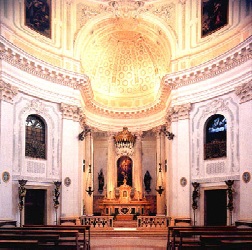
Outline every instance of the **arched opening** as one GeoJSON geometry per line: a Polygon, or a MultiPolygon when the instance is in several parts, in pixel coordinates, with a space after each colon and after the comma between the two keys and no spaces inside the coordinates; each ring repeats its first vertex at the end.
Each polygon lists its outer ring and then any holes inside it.
{"type": "Polygon", "coordinates": [[[226,143],[227,139],[226,135],[227,133],[227,129],[226,118],[222,115],[218,114],[214,114],[216,115],[211,116],[208,120],[205,127],[205,148],[204,146],[205,152],[205,160],[215,158],[226,157],[226,143]]]}

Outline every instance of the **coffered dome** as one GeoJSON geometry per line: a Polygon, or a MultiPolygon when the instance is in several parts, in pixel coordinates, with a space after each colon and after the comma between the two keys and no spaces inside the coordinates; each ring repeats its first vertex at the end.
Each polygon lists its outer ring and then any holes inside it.
{"type": "Polygon", "coordinates": [[[162,34],[160,30],[153,28],[151,24],[145,21],[131,18],[127,19],[111,18],[94,26],[91,32],[92,34],[83,47],[81,53],[81,63],[84,73],[89,76],[94,97],[94,101],[109,108],[140,108],[154,103],[159,90],[162,77],[169,71],[170,53],[169,44],[163,42],[161,36],[162,34]]]}

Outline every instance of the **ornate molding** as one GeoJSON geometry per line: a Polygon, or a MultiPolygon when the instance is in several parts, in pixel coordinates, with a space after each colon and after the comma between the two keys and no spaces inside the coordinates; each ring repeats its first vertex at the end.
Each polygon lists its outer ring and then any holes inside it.
{"type": "Polygon", "coordinates": [[[35,76],[51,82],[70,87],[76,89],[82,85],[87,85],[89,82],[87,75],[75,73],[58,68],[51,65],[48,67],[41,61],[35,58],[33,58],[29,55],[22,51],[20,53],[16,51],[10,46],[8,46],[1,41],[0,42],[0,59],[5,61],[11,65],[23,71],[35,76]]]}
{"type": "Polygon", "coordinates": [[[0,100],[7,101],[5,102],[13,103],[13,99],[18,93],[18,89],[17,87],[13,87],[12,85],[1,80],[0,81],[0,100]]]}
{"type": "Polygon", "coordinates": [[[46,108],[44,103],[37,99],[33,99],[29,104],[28,109],[34,110],[38,113],[44,114],[49,112],[48,111],[46,108]]]}
{"type": "Polygon", "coordinates": [[[61,104],[60,108],[62,112],[63,119],[67,119],[75,121],[79,121],[80,119],[80,111],[79,107],[75,106],[62,103],[61,104]]]}
{"type": "Polygon", "coordinates": [[[218,61],[214,60],[210,62],[205,63],[199,67],[192,68],[186,71],[186,74],[176,73],[169,75],[164,76],[164,84],[171,87],[172,89],[176,89],[180,87],[188,85],[209,79],[228,71],[244,63],[252,58],[251,42],[249,44],[247,40],[244,43],[233,50],[232,55],[230,52],[226,53],[222,56],[222,59],[218,61]]]}
{"type": "Polygon", "coordinates": [[[190,181],[195,182],[197,182],[201,184],[204,184],[210,182],[208,183],[221,182],[225,182],[227,179],[240,180],[240,176],[238,175],[229,175],[227,176],[216,177],[198,178],[194,178],[190,181]]]}
{"type": "Polygon", "coordinates": [[[203,112],[202,113],[202,117],[207,117],[212,115],[213,114],[217,114],[215,113],[226,111],[224,110],[229,110],[228,105],[228,101],[223,99],[219,99],[221,98],[214,100],[213,101],[208,103],[205,108],[203,112]]]}
{"type": "Polygon", "coordinates": [[[240,103],[248,102],[248,101],[252,100],[252,80],[247,81],[249,82],[244,83],[241,85],[235,88],[235,91],[236,95],[240,97],[240,103]]]}
{"type": "MultiPolygon", "coordinates": [[[[0,45],[0,59],[21,70],[30,74],[48,81],[80,90],[85,104],[85,110],[104,117],[124,119],[137,119],[159,113],[164,110],[171,91],[180,87],[202,81],[223,73],[236,67],[251,59],[250,40],[244,42],[232,50],[232,52],[226,53],[219,59],[203,64],[202,66],[193,68],[183,72],[187,74],[183,74],[180,72],[172,74],[166,75],[161,82],[160,95],[156,102],[149,106],[134,110],[123,111],[119,110],[113,110],[99,104],[93,99],[93,91],[88,77],[84,74],[80,74],[65,70],[46,64],[22,51],[1,38],[0,45]]],[[[177,110],[173,110],[171,113],[173,114],[173,119],[178,119],[176,116],[177,110]]],[[[10,96],[5,98],[10,101],[10,96]]]]}

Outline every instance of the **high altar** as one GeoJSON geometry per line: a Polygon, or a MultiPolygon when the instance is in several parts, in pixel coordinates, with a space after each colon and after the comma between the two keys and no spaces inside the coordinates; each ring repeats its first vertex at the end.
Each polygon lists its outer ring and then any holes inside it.
{"type": "Polygon", "coordinates": [[[139,195],[136,199],[136,195],[133,188],[125,183],[128,181],[124,178],[124,183],[117,189],[116,190],[116,198],[112,199],[108,199],[106,198],[100,203],[100,207],[102,215],[106,215],[115,214],[124,218],[129,218],[135,214],[146,215],[148,215],[150,211],[151,203],[147,201],[145,197],[142,199],[140,199],[139,195]]]}

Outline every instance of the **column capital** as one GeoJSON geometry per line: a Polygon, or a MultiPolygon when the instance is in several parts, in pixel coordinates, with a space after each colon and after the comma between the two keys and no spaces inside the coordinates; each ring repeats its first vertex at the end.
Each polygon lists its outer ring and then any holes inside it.
{"type": "Polygon", "coordinates": [[[244,103],[249,101],[252,100],[252,80],[249,80],[249,81],[242,84],[235,88],[235,93],[239,98],[240,96],[240,103],[244,103]]]}
{"type": "Polygon", "coordinates": [[[174,122],[180,120],[189,119],[191,107],[191,103],[187,103],[187,104],[180,105],[176,105],[176,106],[170,108],[167,114],[167,120],[171,122],[174,122]]]}
{"type": "Polygon", "coordinates": [[[79,121],[81,116],[80,108],[76,106],[72,105],[64,104],[66,103],[61,103],[60,106],[61,112],[62,110],[63,119],[67,119],[75,121],[79,121]]]}
{"type": "Polygon", "coordinates": [[[11,84],[7,83],[2,80],[0,80],[0,100],[7,101],[5,102],[13,103],[13,99],[18,93],[18,89],[17,87],[13,87],[11,84]]]}

